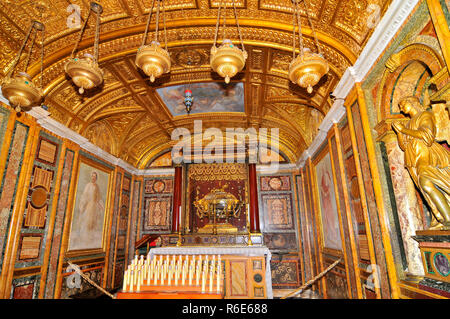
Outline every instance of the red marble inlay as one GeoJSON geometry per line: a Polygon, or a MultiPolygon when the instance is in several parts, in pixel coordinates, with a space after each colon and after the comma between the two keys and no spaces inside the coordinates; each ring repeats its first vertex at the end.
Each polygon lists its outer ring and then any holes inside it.
{"type": "Polygon", "coordinates": [[[13,297],[13,299],[32,299],[33,297],[34,283],[30,283],[32,284],[22,285],[24,286],[18,286],[14,288],[13,297]]]}

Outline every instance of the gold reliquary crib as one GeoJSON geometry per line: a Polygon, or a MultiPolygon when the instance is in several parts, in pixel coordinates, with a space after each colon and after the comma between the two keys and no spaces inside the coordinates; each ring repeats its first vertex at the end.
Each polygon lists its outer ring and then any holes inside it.
{"type": "Polygon", "coordinates": [[[197,216],[201,219],[207,219],[208,223],[197,231],[198,233],[202,234],[206,233],[215,235],[219,233],[238,233],[238,228],[230,224],[230,219],[239,218],[242,212],[247,213],[245,210],[245,204],[240,196],[239,200],[232,194],[226,191],[228,185],[226,184],[222,187],[213,189],[207,194],[203,198],[199,199],[199,193],[198,188],[196,199],[193,203],[194,207],[195,207],[197,216]]]}

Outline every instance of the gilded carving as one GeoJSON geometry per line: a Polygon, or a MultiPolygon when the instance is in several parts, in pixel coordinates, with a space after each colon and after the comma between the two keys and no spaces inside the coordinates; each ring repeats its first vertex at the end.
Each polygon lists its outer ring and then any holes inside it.
{"type": "Polygon", "coordinates": [[[245,164],[226,164],[228,163],[220,164],[212,164],[202,164],[194,165],[190,166],[189,171],[189,175],[188,177],[190,180],[203,181],[238,180],[243,180],[247,179],[247,172],[245,164]]]}
{"type": "MultiPolygon", "coordinates": [[[[43,83],[47,96],[46,103],[53,118],[77,131],[83,130],[86,125],[101,118],[110,119],[116,129],[117,139],[127,144],[120,156],[134,162],[143,158],[148,150],[155,149],[167,142],[172,129],[180,125],[188,125],[189,121],[182,119],[178,120],[170,116],[154,91],[136,69],[134,65],[134,53],[140,45],[150,4],[143,0],[106,0],[101,2],[103,7],[99,52],[104,76],[104,86],[93,96],[82,98],[64,77],[64,67],[73,45],[77,40],[79,28],[68,28],[66,22],[68,4],[79,5],[83,14],[88,9],[89,1],[76,0],[72,1],[56,0],[49,2],[44,14],[47,33],[45,49],[48,57],[45,61],[43,83]],[[127,127],[136,121],[120,124],[115,119],[118,112],[130,112],[135,116],[145,113],[130,132],[127,127]],[[151,130],[153,136],[140,141],[146,130],[151,130]]],[[[247,49],[250,54],[247,68],[239,75],[245,83],[245,92],[251,104],[246,107],[247,114],[235,119],[239,123],[278,125],[284,130],[286,147],[295,147],[289,151],[298,154],[305,147],[303,139],[309,143],[312,139],[309,133],[298,137],[298,132],[308,132],[311,122],[314,131],[316,121],[320,120],[321,113],[310,115],[311,108],[302,108],[298,113],[292,112],[293,106],[306,103],[306,97],[299,91],[293,91],[287,78],[287,69],[291,59],[290,49],[292,44],[292,0],[236,0],[244,41],[248,41],[247,49]],[[266,109],[265,102],[278,103],[276,107],[284,113],[281,117],[275,110],[266,109]]],[[[198,82],[215,81],[209,66],[209,50],[215,30],[215,21],[211,23],[211,17],[216,16],[219,0],[168,0],[166,4],[169,48],[173,65],[173,73],[160,79],[164,85],[182,84],[189,80],[198,82]],[[190,60],[195,66],[186,73],[186,66],[190,60]]],[[[309,5],[314,25],[320,35],[321,48],[332,67],[328,78],[309,101],[308,105],[323,111],[329,110],[328,91],[348,66],[352,65],[370,31],[356,15],[366,16],[365,9],[369,1],[309,0],[309,5]],[[333,13],[342,11],[341,4],[353,12],[344,15],[333,13]]],[[[32,1],[6,1],[0,4],[0,15],[3,19],[0,28],[0,42],[3,48],[0,54],[0,77],[7,72],[25,34],[30,19],[39,19],[40,14],[32,1]]],[[[86,41],[80,45],[80,54],[91,52],[94,30],[90,22],[85,34],[86,41]]],[[[305,27],[305,46],[314,48],[308,20],[301,4],[302,23],[305,27]]],[[[220,127],[229,122],[229,116],[208,117],[199,114],[198,118],[220,127]]],[[[40,71],[38,65],[40,55],[31,56],[30,72],[35,81],[40,71]]],[[[236,28],[228,28],[229,37],[234,40],[239,38],[236,28]]],[[[232,1],[228,0],[227,14],[230,18],[232,1]]],[[[384,6],[387,0],[376,0],[377,5],[384,6]]],[[[152,26],[149,36],[153,33],[152,26]]]]}
{"type": "Polygon", "coordinates": [[[438,143],[440,141],[450,141],[448,134],[448,130],[441,130],[449,127],[448,113],[444,116],[436,116],[433,112],[426,109],[425,105],[422,105],[417,97],[407,97],[400,101],[399,106],[402,112],[411,118],[405,125],[402,121],[393,122],[392,127],[397,134],[398,141],[400,148],[404,151],[405,161],[405,165],[411,177],[432,209],[433,219],[430,228],[450,228],[450,151],[438,143]]]}
{"type": "Polygon", "coordinates": [[[95,122],[88,126],[83,135],[93,143],[105,151],[111,153],[115,153],[115,150],[113,137],[113,133],[109,127],[106,123],[102,121],[97,121],[99,122],[95,122]]]}

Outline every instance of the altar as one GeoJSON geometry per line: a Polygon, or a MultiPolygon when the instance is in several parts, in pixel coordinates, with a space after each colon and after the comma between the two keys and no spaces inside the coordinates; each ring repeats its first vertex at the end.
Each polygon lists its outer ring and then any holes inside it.
{"type": "MultiPolygon", "coordinates": [[[[270,250],[264,246],[198,246],[194,247],[160,247],[151,249],[146,257],[152,259],[159,255],[221,255],[226,264],[225,282],[232,284],[232,277],[242,285],[246,286],[248,293],[246,297],[252,296],[255,297],[274,299],[273,298],[270,263],[271,257],[270,250]],[[239,276],[239,271],[246,273],[239,276]],[[260,292],[255,294],[255,289],[260,292]],[[260,288],[264,287],[264,293],[260,288]],[[250,295],[250,289],[254,289],[250,295]]],[[[234,298],[244,298],[243,294],[234,295],[231,287],[228,287],[229,294],[225,297],[234,298]]]]}
{"type": "Polygon", "coordinates": [[[125,272],[123,288],[117,298],[159,298],[214,299],[218,298],[231,299],[273,299],[271,272],[271,253],[268,247],[263,245],[263,236],[259,227],[259,212],[257,194],[256,170],[255,165],[223,163],[225,164],[199,164],[186,166],[187,174],[183,174],[183,167],[175,167],[174,185],[172,202],[171,231],[162,232],[158,237],[160,247],[150,249],[146,256],[136,257],[125,272]],[[183,175],[187,175],[187,183],[183,183],[183,175]],[[186,192],[181,188],[186,185],[186,192]]]}
{"type": "Polygon", "coordinates": [[[273,298],[270,265],[271,254],[267,247],[260,246],[252,247],[239,246],[219,247],[159,247],[150,250],[146,257],[136,255],[124,274],[123,289],[117,293],[117,299],[262,299],[273,298]]]}

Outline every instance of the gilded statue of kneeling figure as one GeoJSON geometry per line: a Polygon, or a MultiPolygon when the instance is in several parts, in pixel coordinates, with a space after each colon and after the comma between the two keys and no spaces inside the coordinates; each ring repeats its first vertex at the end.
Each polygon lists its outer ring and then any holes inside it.
{"type": "Polygon", "coordinates": [[[401,111],[411,119],[404,125],[401,121],[394,122],[392,125],[393,130],[397,133],[399,147],[404,151],[405,157],[405,165],[415,184],[422,193],[427,202],[431,208],[434,218],[430,225],[430,229],[450,229],[450,151],[438,142],[444,139],[439,136],[438,138],[440,128],[439,124],[448,125],[448,114],[447,117],[447,123],[438,123],[437,119],[433,111],[427,109],[422,105],[417,97],[407,97],[400,101],[399,106],[401,111]]]}

